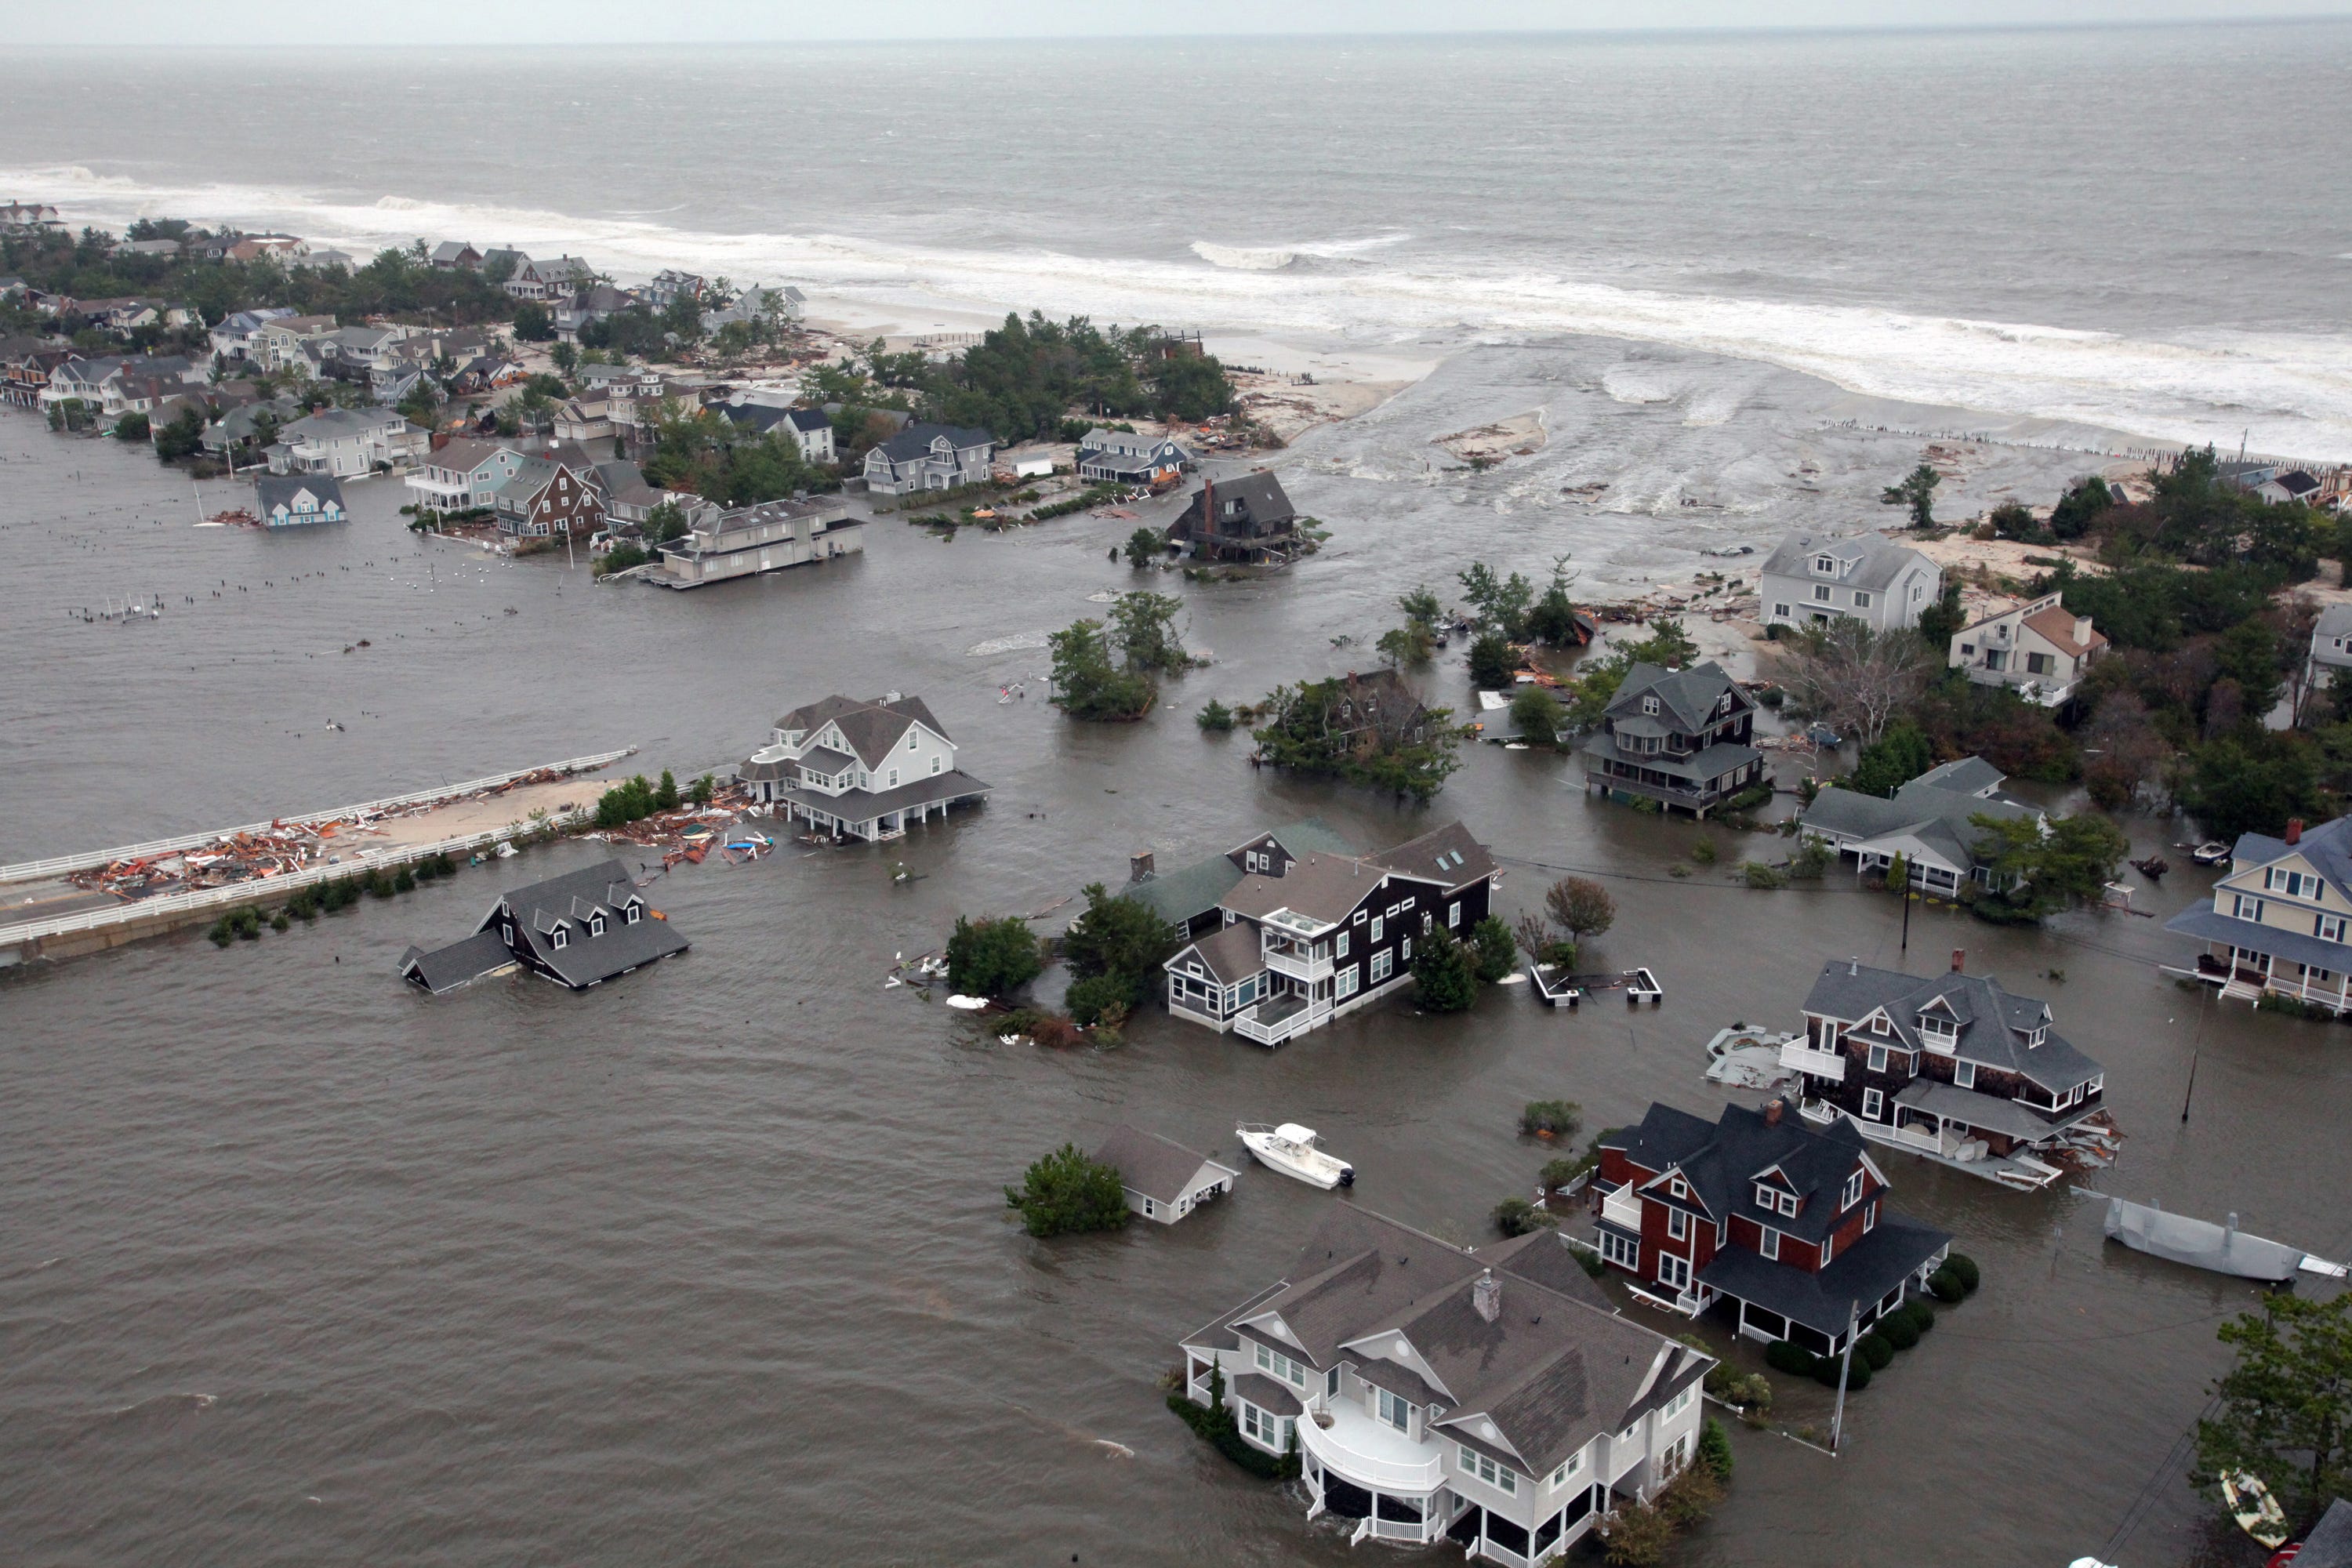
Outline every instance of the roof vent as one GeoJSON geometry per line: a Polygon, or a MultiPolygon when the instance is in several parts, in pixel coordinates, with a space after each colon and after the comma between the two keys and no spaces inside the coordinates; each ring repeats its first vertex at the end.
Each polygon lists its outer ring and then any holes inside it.
{"type": "Polygon", "coordinates": [[[1499,1316],[1501,1286],[1488,1268],[1473,1286],[1473,1306],[1481,1319],[1489,1323],[1495,1322],[1499,1316]]]}
{"type": "Polygon", "coordinates": [[[1849,976],[1858,976],[1859,970],[1858,962],[1858,955],[1850,957],[1849,963],[1849,976]]]}

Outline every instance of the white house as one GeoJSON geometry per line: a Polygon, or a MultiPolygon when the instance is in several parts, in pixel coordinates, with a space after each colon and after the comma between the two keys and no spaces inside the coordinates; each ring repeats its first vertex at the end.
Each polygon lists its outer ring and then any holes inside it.
{"type": "Polygon", "coordinates": [[[1762,566],[1759,585],[1763,625],[1801,627],[1851,616],[1882,630],[1916,626],[1922,612],[1937,601],[1941,593],[1941,570],[1919,552],[1881,534],[1871,532],[1843,538],[1795,532],[1783,539],[1762,566]]]}
{"type": "Polygon", "coordinates": [[[686,589],[862,552],[865,519],[853,515],[838,496],[824,496],[804,500],[780,500],[731,510],[706,502],[690,513],[686,535],[662,545],[660,568],[646,574],[657,585],[686,589]]]}
{"type": "Polygon", "coordinates": [[[363,476],[374,471],[379,465],[389,466],[424,454],[430,435],[394,411],[326,409],[288,425],[279,431],[279,442],[269,448],[269,466],[273,473],[328,474],[340,479],[363,476]]]}
{"type": "Polygon", "coordinates": [[[335,331],[338,322],[331,315],[298,316],[289,314],[264,321],[253,333],[247,356],[272,371],[295,367],[310,368],[305,353],[305,345],[335,331]]]}
{"type": "Polygon", "coordinates": [[[2315,624],[2310,641],[2305,680],[2306,689],[2316,689],[2320,685],[2334,685],[2347,669],[2352,669],[2352,605],[2334,605],[2320,613],[2315,624]]]}
{"type": "Polygon", "coordinates": [[[2059,706],[2071,695],[2089,664],[2106,650],[2109,639],[2094,629],[2092,617],[2075,616],[2063,608],[2061,594],[2053,593],[1980,619],[1952,636],[1948,665],[1961,669],[1973,683],[2011,686],[2029,700],[2049,707],[2059,706]]]}
{"type": "Polygon", "coordinates": [[[805,820],[814,830],[874,841],[901,837],[908,825],[946,812],[954,805],[984,798],[991,787],[957,768],[957,747],[922,700],[893,692],[866,702],[835,695],[798,709],[776,721],[770,741],[738,767],[738,775],[760,802],[784,807],[786,816],[805,820]]]}
{"type": "Polygon", "coordinates": [[[1714,1359],[1622,1316],[1558,1233],[1548,1229],[1470,1251],[1367,1211],[1341,1205],[1311,1232],[1283,1277],[1181,1341],[1185,1394],[1199,1405],[1221,1394],[1248,1444],[1272,1456],[1298,1450],[1308,1515],[1359,1521],[1352,1538],[1410,1543],[1458,1542],[1465,1554],[1516,1568],[1556,1560],[1622,1503],[1648,1499],[1694,1458],[1702,1419],[1701,1384],[1714,1359]]]}
{"type": "Polygon", "coordinates": [[[1172,1225],[1201,1205],[1232,1191],[1237,1172],[1161,1136],[1121,1123],[1095,1152],[1094,1158],[1118,1170],[1129,1209],[1161,1225],[1172,1225]]]}
{"type": "Polygon", "coordinates": [[[539,259],[521,257],[513,274],[503,286],[505,291],[517,300],[541,302],[571,299],[593,273],[585,260],[566,255],[551,258],[539,259]]]}
{"type": "Polygon", "coordinates": [[[415,504],[437,511],[452,511],[490,507],[496,493],[520,472],[524,455],[513,447],[491,441],[460,438],[423,455],[404,480],[415,504]]]}
{"type": "Polygon", "coordinates": [[[912,424],[887,440],[867,450],[863,473],[872,494],[898,495],[954,489],[989,479],[995,442],[991,432],[930,424],[912,424]]]}

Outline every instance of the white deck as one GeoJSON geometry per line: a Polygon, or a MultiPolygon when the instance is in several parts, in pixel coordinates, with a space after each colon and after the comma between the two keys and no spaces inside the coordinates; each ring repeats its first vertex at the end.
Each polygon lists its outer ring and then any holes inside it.
{"type": "Polygon", "coordinates": [[[1432,1493],[1444,1480],[1443,1454],[1433,1445],[1413,1442],[1403,1434],[1367,1415],[1355,1405],[1334,1400],[1328,1411],[1334,1425],[1326,1430],[1310,1415],[1300,1417],[1297,1428],[1302,1446],[1328,1469],[1366,1489],[1398,1495],[1432,1493]]]}

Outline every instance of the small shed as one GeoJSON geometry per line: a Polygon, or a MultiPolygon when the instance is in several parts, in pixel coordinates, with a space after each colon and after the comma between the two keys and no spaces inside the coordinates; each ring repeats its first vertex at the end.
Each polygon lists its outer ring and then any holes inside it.
{"type": "Polygon", "coordinates": [[[1172,1225],[1208,1200],[1231,1191],[1237,1172],[1168,1139],[1123,1123],[1110,1133],[1095,1153],[1095,1159],[1118,1169],[1129,1208],[1160,1224],[1172,1225]]]}

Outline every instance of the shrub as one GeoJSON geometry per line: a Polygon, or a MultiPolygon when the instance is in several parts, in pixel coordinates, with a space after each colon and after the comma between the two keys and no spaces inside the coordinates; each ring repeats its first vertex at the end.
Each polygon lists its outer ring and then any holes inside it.
{"type": "Polygon", "coordinates": [[[1868,1363],[1873,1372],[1882,1371],[1894,1361],[1895,1348],[1883,1333],[1874,1331],[1865,1334],[1856,1343],[1856,1353],[1868,1363]]]}
{"type": "Polygon", "coordinates": [[[1599,1254],[1580,1248],[1572,1249],[1578,1261],[1591,1278],[1599,1279],[1605,1275],[1607,1265],[1599,1254]]]}
{"type": "Polygon", "coordinates": [[[1417,1005],[1429,1012],[1452,1013],[1465,1011],[1475,1004],[1477,993],[1477,976],[1468,950],[1441,928],[1425,939],[1417,950],[1412,967],[1417,1005]]]}
{"type": "MultiPolygon", "coordinates": [[[[1656,1506],[1676,1528],[1686,1528],[1704,1520],[1724,1498],[1721,1480],[1711,1465],[1695,1464],[1677,1474],[1660,1492],[1656,1506]]],[[[1721,1428],[1710,1417],[1706,1425],[1721,1428]]],[[[1727,1462],[1727,1434],[1726,1437],[1726,1457],[1727,1462]]]]}
{"type": "Polygon", "coordinates": [[[1771,1342],[1767,1347],[1765,1360],[1772,1369],[1790,1375],[1809,1376],[1813,1374],[1815,1363],[1820,1359],[1814,1353],[1789,1341],[1771,1342]]]}
{"type": "Polygon", "coordinates": [[[1580,1162],[1564,1157],[1547,1162],[1538,1173],[1539,1184],[1548,1192],[1556,1192],[1566,1186],[1580,1173],[1584,1167],[1580,1162]]]}
{"type": "Polygon", "coordinates": [[[1517,944],[1509,927],[1500,917],[1489,915],[1473,927],[1468,941],[1472,958],[1479,979],[1487,984],[1498,983],[1513,972],[1517,956],[1517,944]]]}
{"type": "Polygon", "coordinates": [[[1980,1285],[1980,1269],[1975,1260],[1967,1255],[1953,1253],[1948,1256],[1944,1266],[1958,1278],[1966,1292],[1973,1294],[1980,1285]]]}
{"type": "Polygon", "coordinates": [[[1968,1293],[1958,1276],[1947,1266],[1937,1269],[1929,1278],[1927,1289],[1939,1300],[1948,1303],[1957,1303],[1968,1293]]]}
{"type": "MultiPolygon", "coordinates": [[[[1580,1106],[1576,1102],[1559,1100],[1527,1102],[1518,1121],[1520,1132],[1528,1135],[1549,1134],[1557,1137],[1571,1136],[1580,1125],[1580,1106]]],[[[1554,1166],[1571,1163],[1564,1161],[1556,1161],[1546,1168],[1548,1174],[1554,1166]]]]}
{"type": "Polygon", "coordinates": [[[394,890],[403,893],[413,891],[416,886],[416,879],[412,869],[404,865],[393,879],[394,890]]]}
{"type": "Polygon", "coordinates": [[[1652,1568],[1663,1563],[1676,1535],[1675,1526],[1661,1509],[1648,1503],[1631,1503],[1602,1518],[1594,1528],[1602,1538],[1604,1561],[1614,1568],[1652,1568]]]}
{"type": "Polygon", "coordinates": [[[1297,1477],[1300,1464],[1294,1437],[1292,1450],[1279,1458],[1264,1453],[1241,1436],[1232,1412],[1224,1406],[1223,1369],[1213,1369],[1210,1387],[1211,1404],[1205,1406],[1193,1402],[1180,1391],[1168,1395],[1168,1407],[1220,1452],[1250,1473],[1265,1479],[1286,1479],[1297,1477]]]}
{"type": "Polygon", "coordinates": [[[1711,1472],[1718,1483],[1728,1485],[1733,1472],[1733,1456],[1727,1430],[1719,1420],[1710,1415],[1704,1421],[1696,1451],[1697,1462],[1711,1472]]]}
{"type": "Polygon", "coordinates": [[[1062,1147],[1029,1166],[1022,1187],[1006,1187],[1007,1205],[1019,1211],[1028,1234],[1037,1237],[1121,1228],[1130,1217],[1119,1173],[1113,1166],[1093,1160],[1073,1143],[1062,1147]]]}
{"type": "Polygon", "coordinates": [[[1233,709],[1212,698],[1195,716],[1197,725],[1202,731],[1219,733],[1228,732],[1234,729],[1236,721],[1233,709]]]}
{"type": "Polygon", "coordinates": [[[1817,839],[1808,838],[1799,845],[1792,854],[1789,872],[1793,879],[1821,880],[1830,865],[1832,854],[1826,844],[1817,839]]]}
{"type": "Polygon", "coordinates": [[[945,950],[951,985],[961,994],[999,997],[1019,989],[1041,973],[1045,963],[1039,942],[1025,921],[1016,916],[973,919],[960,916],[945,950]]]}
{"type": "Polygon", "coordinates": [[[1922,1299],[1914,1298],[1899,1311],[1908,1314],[1912,1325],[1918,1334],[1923,1336],[1936,1327],[1937,1314],[1933,1307],[1922,1299]]]}
{"type": "Polygon", "coordinates": [[[217,919],[207,933],[210,940],[218,947],[226,948],[235,939],[234,929],[227,916],[224,915],[217,919]]]}
{"type": "Polygon", "coordinates": [[[1906,1351],[1915,1347],[1920,1339],[1919,1331],[1906,1311],[1899,1310],[1882,1318],[1874,1331],[1884,1336],[1895,1351],[1906,1351]]]}
{"type": "Polygon", "coordinates": [[[1738,870],[1747,886],[1751,889],[1769,890],[1785,888],[1789,880],[1788,873],[1780,868],[1759,861],[1750,860],[1743,863],[1738,870]]]}
{"type": "Polygon", "coordinates": [[[289,929],[290,920],[282,910],[274,916],[270,922],[271,929],[275,931],[283,932],[289,929]]]}
{"type": "Polygon", "coordinates": [[[415,879],[420,882],[430,882],[442,874],[439,868],[430,859],[416,862],[411,868],[415,879]]]}
{"type": "Polygon", "coordinates": [[[1702,837],[1694,843],[1690,851],[1690,859],[1701,864],[1713,864],[1718,859],[1718,850],[1712,839],[1702,837]]]}
{"type": "Polygon", "coordinates": [[[1111,1020],[1114,1025],[1124,1021],[1129,1007],[1128,982],[1122,977],[1107,973],[1075,980],[1067,989],[1065,1003],[1072,1021],[1080,1026],[1093,1026],[1115,1011],[1118,1016],[1111,1020]]]}
{"type": "Polygon", "coordinates": [[[1842,1356],[1822,1356],[1816,1359],[1813,1373],[1815,1380],[1824,1386],[1833,1389],[1837,1387],[1843,1372],[1848,1392],[1859,1392],[1867,1386],[1873,1373],[1866,1361],[1857,1355],[1849,1366],[1842,1356]]]}
{"type": "Polygon", "coordinates": [[[1556,1228],[1559,1223],[1557,1216],[1547,1210],[1538,1208],[1528,1200],[1515,1196],[1502,1201],[1493,1212],[1492,1218],[1496,1227],[1506,1237],[1517,1237],[1539,1229],[1556,1228]]]}

